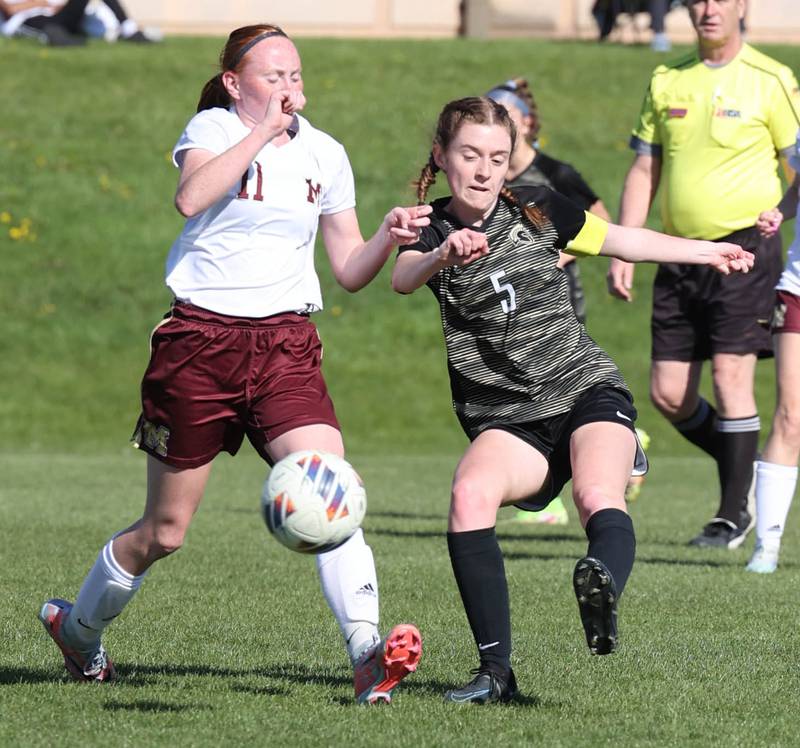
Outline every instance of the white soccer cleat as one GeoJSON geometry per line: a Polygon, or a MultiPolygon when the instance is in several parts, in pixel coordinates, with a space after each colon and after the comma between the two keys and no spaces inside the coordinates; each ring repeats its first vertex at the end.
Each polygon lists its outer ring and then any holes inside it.
{"type": "Polygon", "coordinates": [[[755,548],[752,556],[746,567],[748,571],[765,574],[775,572],[777,568],[778,564],[780,545],[766,546],[758,543],[755,548]]]}

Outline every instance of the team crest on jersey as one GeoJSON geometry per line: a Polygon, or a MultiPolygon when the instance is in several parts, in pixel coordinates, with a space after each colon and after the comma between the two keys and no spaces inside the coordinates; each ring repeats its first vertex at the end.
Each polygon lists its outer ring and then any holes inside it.
{"type": "Polygon", "coordinates": [[[161,425],[157,425],[147,420],[142,415],[133,436],[132,441],[136,447],[143,446],[163,457],[167,457],[167,445],[171,431],[165,426],[161,425]]]}
{"type": "Polygon", "coordinates": [[[321,185],[318,181],[315,185],[310,178],[306,178],[305,182],[306,181],[308,189],[307,197],[307,201],[311,203],[318,203],[321,190],[321,185]]]}
{"type": "Polygon", "coordinates": [[[532,238],[528,231],[521,224],[516,224],[511,230],[509,235],[513,246],[517,246],[521,244],[528,244],[532,242],[532,238]]]}
{"type": "Polygon", "coordinates": [[[714,112],[714,117],[725,118],[741,118],[742,114],[740,110],[733,109],[729,109],[717,108],[714,112]]]}

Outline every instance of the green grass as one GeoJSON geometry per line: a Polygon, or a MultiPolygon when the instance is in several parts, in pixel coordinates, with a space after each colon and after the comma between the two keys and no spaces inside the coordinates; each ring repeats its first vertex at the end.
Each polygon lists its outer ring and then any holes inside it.
{"type": "Polygon", "coordinates": [[[514,707],[465,708],[442,703],[445,688],[464,682],[475,663],[474,647],[451,575],[444,536],[449,477],[456,456],[391,457],[361,454],[354,456],[367,484],[370,506],[364,527],[378,563],[384,624],[412,619],[423,631],[425,654],[418,672],[403,684],[391,709],[364,709],[353,706],[349,671],[337,627],[322,600],[313,560],[287,551],[271,539],[259,518],[257,497],[265,469],[254,455],[219,460],[204,502],[181,552],[154,567],[134,602],[108,631],[105,643],[118,665],[120,681],[112,686],[89,687],[68,681],[56,650],[34,616],[44,597],[73,596],[98,549],[113,531],[138,515],[144,461],[133,452],[114,455],[8,455],[0,460],[5,541],[0,589],[4,603],[0,623],[0,745],[163,745],[272,744],[310,745],[545,745],[794,745],[797,683],[796,587],[800,579],[800,531],[791,523],[779,572],[767,578],[743,571],[748,551],[720,552],[691,550],[684,543],[707,518],[713,483],[711,466],[703,459],[665,457],[657,461],[632,514],[639,536],[638,560],[620,607],[621,650],[609,658],[591,658],[585,645],[570,584],[572,567],[586,545],[572,508],[569,526],[538,528],[502,520],[497,528],[506,557],[513,617],[514,665],[524,698],[514,707]]]}
{"type": "MultiPolygon", "coordinates": [[[[0,628],[0,745],[70,744],[177,745],[260,743],[383,745],[597,745],[793,745],[797,687],[796,587],[800,560],[798,532],[790,521],[780,573],[764,578],[743,572],[747,552],[711,553],[684,547],[716,505],[713,467],[673,434],[647,402],[649,286],[653,268],[638,269],[637,303],[622,307],[604,291],[605,261],[583,261],[591,332],[617,359],[636,396],[642,423],[653,436],[653,470],[634,510],[640,557],[621,606],[622,648],[613,658],[590,658],[584,644],[568,579],[586,543],[575,521],[564,529],[499,525],[511,587],[516,669],[526,701],[510,709],[448,709],[440,700],[444,688],[463,682],[473,664],[473,646],[451,574],[443,537],[450,476],[464,441],[451,412],[437,308],[426,291],[404,298],[389,292],[388,271],[357,296],[338,289],[320,252],[326,311],[316,317],[326,345],[325,368],[352,459],[366,479],[371,503],[365,526],[379,566],[384,622],[412,619],[422,627],[427,651],[419,673],[404,686],[392,710],[359,710],[350,705],[350,676],[334,622],[325,609],[312,563],[272,543],[258,518],[257,499],[265,469],[246,447],[237,459],[221,458],[184,550],[154,568],[137,600],[107,635],[122,678],[112,688],[83,688],[66,682],[35,614],[44,597],[72,596],[102,543],[141,512],[144,460],[125,445],[138,412],[138,386],[148,355],[146,338],[170,301],[162,280],[164,257],[182,223],[171,204],[177,174],[166,157],[193,109],[202,85],[211,74],[222,40],[180,38],[151,49],[95,44],[81,50],[44,50],[32,44],[0,40],[0,77],[5,105],[0,123],[0,222],[0,311],[3,321],[0,366],[0,508],[3,529],[0,628]]],[[[661,58],[646,49],[534,40],[366,41],[301,39],[310,120],[345,143],[355,170],[362,228],[370,233],[390,206],[411,200],[409,185],[426,159],[435,118],[446,100],[482,91],[512,75],[529,75],[541,109],[545,149],[575,164],[613,211],[630,157],[626,144],[651,69],[661,58]]],[[[773,407],[772,363],[758,366],[759,402],[766,423],[773,407]]],[[[774,47],[766,51],[800,71],[800,47],[774,47]]]]}

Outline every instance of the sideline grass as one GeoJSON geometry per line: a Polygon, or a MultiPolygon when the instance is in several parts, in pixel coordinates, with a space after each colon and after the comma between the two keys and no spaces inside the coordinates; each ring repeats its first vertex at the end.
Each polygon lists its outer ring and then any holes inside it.
{"type": "Polygon", "coordinates": [[[638,561],[621,605],[621,649],[609,658],[590,657],[584,641],[570,584],[572,567],[586,545],[574,516],[566,527],[535,528],[503,520],[498,526],[510,583],[516,670],[525,699],[519,705],[487,709],[451,707],[440,701],[445,688],[465,681],[474,662],[474,648],[449,567],[444,537],[448,482],[456,456],[381,457],[370,454],[353,456],[366,481],[370,504],[365,526],[380,572],[383,625],[410,619],[422,628],[426,652],[419,672],[403,685],[391,709],[361,709],[352,705],[350,676],[337,628],[322,599],[312,560],[286,551],[269,537],[258,515],[257,498],[265,469],[251,453],[219,461],[185,547],[174,557],[155,566],[134,603],[109,630],[106,643],[118,665],[121,682],[111,687],[88,687],[66,681],[56,650],[34,616],[44,597],[60,595],[71,597],[106,537],[140,513],[143,458],[133,452],[87,456],[4,454],[0,458],[3,479],[0,497],[5,537],[0,592],[4,603],[0,621],[0,745],[183,745],[254,744],[331,745],[603,745],[796,745],[797,642],[795,594],[800,578],[799,525],[791,522],[779,571],[771,576],[751,575],[742,569],[751,548],[730,552],[697,551],[684,545],[707,517],[713,481],[707,460],[669,457],[656,461],[640,501],[631,508],[639,538],[638,561]]]}

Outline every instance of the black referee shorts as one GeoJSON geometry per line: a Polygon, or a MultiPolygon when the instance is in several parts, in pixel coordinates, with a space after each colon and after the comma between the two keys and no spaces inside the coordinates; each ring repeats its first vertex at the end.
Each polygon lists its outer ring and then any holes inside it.
{"type": "Polygon", "coordinates": [[[764,239],[753,226],[717,240],[739,244],[756,256],[754,266],[748,274],[735,273],[726,277],[706,266],[678,264],[660,264],[654,281],[651,326],[652,341],[651,360],[690,361],[703,361],[718,353],[757,354],[759,358],[770,357],[773,351],[769,325],[774,301],[774,289],[782,270],[782,247],[780,235],[764,239]]]}
{"type": "MultiPolygon", "coordinates": [[[[570,439],[573,432],[583,425],[596,422],[613,422],[626,426],[635,434],[635,423],[637,412],[630,394],[626,391],[606,385],[597,385],[584,392],[567,413],[527,423],[492,423],[488,428],[499,429],[514,435],[540,452],[548,461],[550,472],[549,482],[540,493],[516,504],[519,508],[531,511],[541,510],[557,496],[572,476],[570,457],[570,439]]],[[[637,438],[637,449],[633,474],[642,475],[648,471],[647,460],[637,438]]]]}

